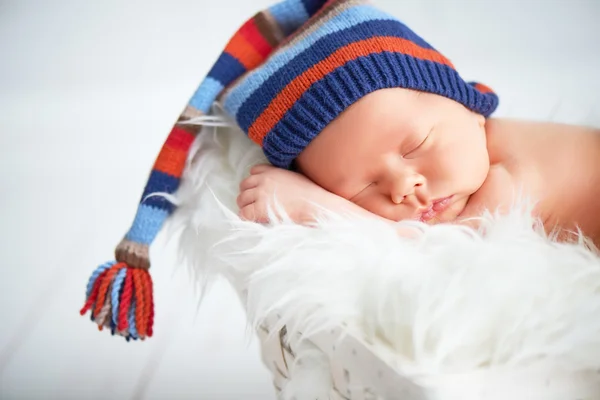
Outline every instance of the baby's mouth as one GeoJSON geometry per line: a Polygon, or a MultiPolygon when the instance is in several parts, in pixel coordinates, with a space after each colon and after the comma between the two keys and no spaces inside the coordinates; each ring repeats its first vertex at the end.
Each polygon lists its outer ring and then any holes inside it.
{"type": "Polygon", "coordinates": [[[433,201],[429,207],[420,213],[419,220],[423,222],[427,222],[443,212],[451,205],[451,201],[453,196],[450,196],[433,201]]]}

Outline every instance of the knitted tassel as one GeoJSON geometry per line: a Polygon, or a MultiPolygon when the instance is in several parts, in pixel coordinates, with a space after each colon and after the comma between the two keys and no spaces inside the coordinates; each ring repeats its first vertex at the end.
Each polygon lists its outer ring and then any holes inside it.
{"type": "Polygon", "coordinates": [[[152,289],[152,281],[148,270],[132,267],[123,262],[112,261],[101,265],[92,273],[87,286],[86,295],[86,301],[79,314],[84,315],[89,309],[92,321],[96,323],[101,331],[104,326],[110,328],[112,332],[124,336],[126,340],[151,337],[153,332],[154,308],[152,289]]]}

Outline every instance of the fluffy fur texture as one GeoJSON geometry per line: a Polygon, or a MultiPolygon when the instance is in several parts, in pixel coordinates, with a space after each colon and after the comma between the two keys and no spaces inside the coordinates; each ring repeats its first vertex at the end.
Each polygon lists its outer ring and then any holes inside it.
{"type": "MultiPolygon", "coordinates": [[[[587,393],[600,387],[600,263],[596,253],[581,240],[573,243],[558,243],[544,234],[530,214],[528,203],[517,204],[508,216],[484,215],[480,231],[453,225],[428,226],[414,221],[399,224],[418,233],[416,239],[401,238],[391,226],[376,221],[355,219],[325,211],[315,227],[298,226],[290,222],[274,203],[273,212],[280,220],[267,226],[239,220],[235,202],[239,183],[253,164],[266,161],[260,149],[234,128],[206,128],[195,144],[194,153],[202,157],[191,157],[177,199],[179,206],[169,225],[171,230],[180,230],[179,243],[180,253],[196,280],[203,285],[215,276],[225,276],[237,290],[246,307],[250,324],[256,328],[270,315],[278,313],[280,318],[273,332],[285,324],[289,332],[301,332],[307,337],[343,325],[371,342],[378,355],[430,390],[427,399],[480,398],[475,392],[443,396],[450,374],[467,374],[472,381],[454,387],[494,387],[489,378],[474,380],[477,374],[530,369],[554,370],[560,366],[559,376],[582,377],[587,393]]],[[[291,382],[284,392],[284,398],[324,398],[331,388],[331,380],[322,378],[324,355],[311,346],[297,354],[310,368],[292,367],[291,382]]],[[[509,395],[530,399],[517,385],[509,395]]]]}

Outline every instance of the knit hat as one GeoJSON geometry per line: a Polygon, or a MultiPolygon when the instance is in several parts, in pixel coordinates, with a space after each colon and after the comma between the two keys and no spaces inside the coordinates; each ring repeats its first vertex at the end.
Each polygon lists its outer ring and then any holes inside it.
{"type": "Polygon", "coordinates": [[[349,106],[366,95],[379,89],[400,87],[433,93],[455,100],[475,112],[487,117],[497,108],[498,98],[488,87],[478,83],[464,81],[455,70],[451,62],[401,22],[363,0],[285,0],[257,14],[241,26],[191,98],[167,138],[154,164],[131,228],[116,248],[116,260],[100,265],[89,280],[82,315],[91,309],[91,319],[101,328],[105,326],[129,340],[152,336],[154,317],[152,283],[148,270],[150,266],[149,247],[175,206],[164,197],[148,196],[155,192],[174,194],[179,185],[190,147],[201,127],[185,122],[208,114],[213,102],[219,101],[226,112],[253,141],[261,146],[269,161],[275,166],[288,168],[305,147],[333,120],[349,106]]]}

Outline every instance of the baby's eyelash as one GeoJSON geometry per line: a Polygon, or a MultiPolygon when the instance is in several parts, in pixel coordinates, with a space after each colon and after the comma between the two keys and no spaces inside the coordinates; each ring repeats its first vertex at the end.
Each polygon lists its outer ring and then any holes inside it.
{"type": "Polygon", "coordinates": [[[408,152],[403,155],[403,157],[405,157],[416,151],[423,146],[428,139],[430,135],[429,134],[415,147],[414,147],[408,152]]]}
{"type": "Polygon", "coordinates": [[[428,139],[429,139],[430,135],[428,134],[423,140],[415,149],[415,150],[423,146],[428,139]]]}

